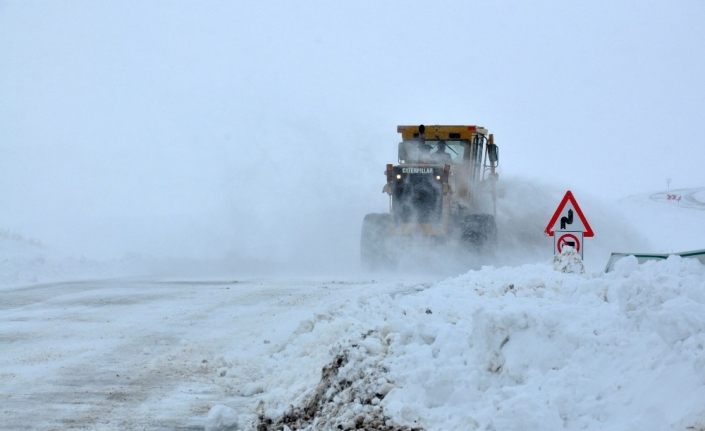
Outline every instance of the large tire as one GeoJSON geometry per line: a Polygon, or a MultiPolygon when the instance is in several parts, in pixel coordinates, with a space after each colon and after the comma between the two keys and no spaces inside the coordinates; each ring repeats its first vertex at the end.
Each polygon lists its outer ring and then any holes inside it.
{"type": "Polygon", "coordinates": [[[389,234],[393,222],[390,214],[376,214],[372,213],[365,216],[362,223],[360,247],[361,263],[367,269],[378,269],[389,268],[391,261],[387,246],[389,234]]]}
{"type": "Polygon", "coordinates": [[[495,248],[497,240],[497,231],[495,217],[490,214],[472,214],[464,217],[462,223],[462,228],[461,237],[464,243],[473,249],[477,249],[485,251],[491,251],[495,248]]]}

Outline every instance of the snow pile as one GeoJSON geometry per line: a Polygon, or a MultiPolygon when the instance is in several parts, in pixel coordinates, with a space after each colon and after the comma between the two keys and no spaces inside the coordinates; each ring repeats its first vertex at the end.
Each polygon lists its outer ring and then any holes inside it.
{"type": "Polygon", "coordinates": [[[560,254],[554,256],[553,265],[555,270],[566,273],[584,273],[585,269],[581,258],[577,251],[572,247],[566,246],[560,254]]]}
{"type": "Polygon", "coordinates": [[[212,407],[209,411],[205,426],[205,431],[234,431],[238,429],[238,421],[237,414],[229,407],[222,405],[217,405],[212,407]]]}
{"type": "Polygon", "coordinates": [[[290,429],[298,430],[327,429],[358,429],[388,431],[411,431],[415,428],[399,426],[383,415],[381,402],[393,386],[385,377],[386,369],[380,364],[386,353],[387,346],[377,333],[371,331],[364,335],[359,344],[354,344],[336,355],[332,362],[323,368],[321,380],[302,406],[291,406],[276,422],[261,412],[258,422],[258,430],[271,430],[290,429]]]}
{"type": "MultiPolygon", "coordinates": [[[[697,261],[672,257],[665,261],[638,265],[631,259],[624,259],[611,274],[586,274],[555,271],[550,265],[540,264],[508,268],[484,268],[432,286],[383,293],[335,309],[336,322],[346,322],[350,332],[374,334],[375,346],[363,357],[345,363],[344,380],[355,389],[352,394],[377,394],[379,381],[392,386],[388,393],[380,391],[379,411],[365,410],[364,396],[358,398],[339,389],[323,394],[330,402],[326,409],[317,409],[316,422],[309,421],[302,429],[327,429],[327,424],[340,424],[344,428],[358,420],[371,420],[381,415],[397,425],[434,430],[616,429],[681,430],[701,426],[705,420],[705,281],[705,267],[697,261]],[[357,420],[353,413],[367,416],[357,420]]],[[[279,389],[262,395],[259,399],[271,409],[284,412],[291,401],[299,408],[321,391],[320,386],[303,394],[279,389]]],[[[301,345],[293,341],[276,355],[280,365],[279,373],[294,378],[307,363],[281,365],[282,357],[301,358],[301,345]]],[[[311,328],[310,337],[323,340],[332,338],[324,326],[311,328]]],[[[369,337],[363,336],[341,344],[355,347],[357,353],[369,337]]],[[[269,384],[282,380],[275,376],[269,384]]]]}

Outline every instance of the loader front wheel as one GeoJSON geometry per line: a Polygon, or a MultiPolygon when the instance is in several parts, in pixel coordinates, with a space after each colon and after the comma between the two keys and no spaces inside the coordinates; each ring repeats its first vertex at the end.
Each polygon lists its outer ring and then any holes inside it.
{"type": "Polygon", "coordinates": [[[495,247],[497,240],[497,233],[496,222],[494,216],[490,214],[473,214],[465,217],[463,221],[462,232],[462,238],[465,243],[471,247],[477,249],[482,249],[486,251],[490,251],[495,247]]]}
{"type": "Polygon", "coordinates": [[[382,269],[387,267],[392,263],[387,248],[389,233],[393,222],[390,214],[384,214],[374,213],[365,215],[362,223],[360,247],[361,258],[361,262],[364,268],[369,269],[382,269]]]}

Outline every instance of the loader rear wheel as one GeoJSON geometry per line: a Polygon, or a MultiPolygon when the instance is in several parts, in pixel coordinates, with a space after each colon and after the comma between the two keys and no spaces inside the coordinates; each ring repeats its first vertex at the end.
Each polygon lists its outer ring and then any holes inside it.
{"type": "Polygon", "coordinates": [[[390,214],[377,214],[373,213],[365,216],[362,223],[360,249],[362,266],[368,269],[381,269],[389,266],[391,262],[387,247],[389,232],[393,222],[390,214]]]}

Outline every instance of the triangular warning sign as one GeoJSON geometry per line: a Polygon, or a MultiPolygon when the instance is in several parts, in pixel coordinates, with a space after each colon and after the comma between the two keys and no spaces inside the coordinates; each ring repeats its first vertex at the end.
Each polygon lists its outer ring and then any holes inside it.
{"type": "Polygon", "coordinates": [[[594,233],[572,193],[569,189],[558,206],[555,212],[551,218],[545,229],[545,233],[550,236],[553,236],[556,229],[556,225],[559,223],[558,230],[573,231],[582,231],[584,237],[593,237],[594,233]],[[574,209],[582,228],[570,226],[573,222],[573,209],[574,209]]]}

